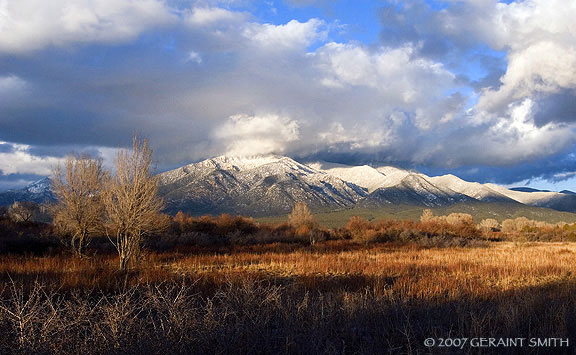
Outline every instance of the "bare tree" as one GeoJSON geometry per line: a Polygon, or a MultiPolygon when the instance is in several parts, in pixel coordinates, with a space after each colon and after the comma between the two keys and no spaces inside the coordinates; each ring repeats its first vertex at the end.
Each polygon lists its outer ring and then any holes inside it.
{"type": "Polygon", "coordinates": [[[119,151],[116,158],[116,175],[111,178],[104,195],[104,199],[107,218],[107,232],[118,252],[121,270],[125,270],[138,260],[143,236],[164,229],[167,225],[166,220],[160,212],[164,207],[164,201],[157,195],[158,187],[158,179],[149,172],[152,160],[152,152],[149,147],[147,140],[141,140],[134,136],[131,150],[124,149],[119,151]]]}
{"type": "Polygon", "coordinates": [[[316,241],[322,236],[317,230],[317,224],[311,212],[306,203],[302,202],[296,202],[289,216],[289,222],[291,226],[295,228],[295,236],[302,238],[308,238],[311,245],[315,245],[316,241]]]}
{"type": "Polygon", "coordinates": [[[102,231],[104,208],[102,200],[102,194],[105,182],[109,174],[104,170],[100,159],[93,159],[85,155],[72,155],[67,157],[63,167],[59,165],[53,169],[52,188],[58,201],[53,209],[54,223],[58,229],[71,236],[70,245],[75,254],[82,255],[92,235],[102,231]]]}
{"type": "Polygon", "coordinates": [[[289,217],[289,221],[291,225],[295,227],[299,227],[304,225],[310,227],[314,226],[315,222],[310,210],[305,202],[296,202],[291,212],[288,217],[289,217]]]}
{"type": "Polygon", "coordinates": [[[36,214],[38,213],[39,208],[37,204],[33,202],[25,201],[20,202],[14,202],[9,208],[7,212],[8,216],[12,221],[17,222],[24,223],[31,222],[36,214]]]}
{"type": "Polygon", "coordinates": [[[452,213],[447,216],[446,217],[446,222],[449,224],[457,226],[460,225],[473,225],[473,219],[472,215],[464,213],[452,213]]]}

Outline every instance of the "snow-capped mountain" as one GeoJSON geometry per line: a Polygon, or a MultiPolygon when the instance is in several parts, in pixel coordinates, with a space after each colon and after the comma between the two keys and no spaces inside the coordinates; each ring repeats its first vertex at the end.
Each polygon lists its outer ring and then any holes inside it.
{"type": "Polygon", "coordinates": [[[533,206],[550,208],[561,211],[576,212],[576,195],[568,191],[566,192],[554,192],[538,191],[530,192],[513,190],[494,184],[485,184],[489,187],[512,199],[524,204],[533,206]]]}
{"type": "MultiPolygon", "coordinates": [[[[464,202],[495,202],[521,204],[556,209],[562,211],[576,212],[576,194],[512,189],[493,184],[482,184],[463,180],[453,175],[430,177],[418,172],[391,167],[352,166],[323,162],[316,162],[304,164],[283,156],[270,155],[247,157],[219,156],[159,174],[159,192],[166,201],[168,212],[174,213],[180,210],[198,214],[223,212],[253,215],[271,215],[289,212],[296,201],[305,201],[311,208],[329,210],[356,207],[374,208],[389,205],[444,206],[464,202]]],[[[22,189],[0,193],[0,205],[26,200],[41,202],[54,199],[48,179],[43,179],[22,189]]]]}
{"type": "Polygon", "coordinates": [[[222,156],[160,174],[161,187],[160,192],[167,202],[170,211],[185,210],[193,212],[225,212],[259,214],[268,214],[281,213],[290,210],[295,201],[304,201],[312,207],[329,209],[353,206],[357,202],[368,194],[363,188],[332,175],[295,161],[287,157],[273,156],[240,158],[222,156]]]}
{"type": "Polygon", "coordinates": [[[367,190],[369,193],[385,185],[388,180],[388,176],[374,168],[366,165],[360,166],[350,166],[341,164],[322,162],[317,162],[308,165],[318,171],[322,171],[326,173],[352,183],[367,190]]]}
{"type": "Polygon", "coordinates": [[[511,202],[516,200],[492,188],[488,185],[484,185],[476,182],[469,182],[461,179],[453,175],[450,174],[442,176],[432,177],[429,180],[434,184],[441,186],[449,187],[452,190],[480,201],[489,202],[511,202]]]}
{"type": "MultiPolygon", "coordinates": [[[[462,202],[500,202],[529,204],[554,208],[554,202],[544,206],[543,201],[556,201],[570,195],[558,193],[547,193],[548,199],[536,198],[530,199],[522,195],[527,193],[513,191],[497,185],[468,182],[452,175],[429,177],[424,174],[392,167],[351,166],[325,162],[300,163],[290,158],[271,155],[255,157],[232,157],[222,156],[186,166],[161,174],[161,193],[165,198],[171,212],[182,210],[199,213],[208,212],[221,212],[244,213],[255,215],[282,213],[288,212],[296,201],[304,201],[315,209],[336,209],[350,207],[360,207],[371,208],[394,204],[428,206],[444,206],[462,202]]],[[[564,202],[561,210],[576,211],[576,203],[564,202]]]]}
{"type": "Polygon", "coordinates": [[[18,201],[30,201],[40,203],[56,200],[52,192],[51,187],[51,182],[50,178],[43,178],[27,186],[22,189],[0,192],[0,205],[9,205],[18,201]]]}
{"type": "Polygon", "coordinates": [[[360,204],[363,207],[377,207],[384,204],[422,205],[431,207],[438,206],[443,206],[463,202],[469,202],[474,201],[474,199],[453,190],[447,186],[437,185],[433,184],[426,175],[417,173],[410,173],[403,175],[395,172],[390,175],[389,181],[368,195],[360,204]]]}

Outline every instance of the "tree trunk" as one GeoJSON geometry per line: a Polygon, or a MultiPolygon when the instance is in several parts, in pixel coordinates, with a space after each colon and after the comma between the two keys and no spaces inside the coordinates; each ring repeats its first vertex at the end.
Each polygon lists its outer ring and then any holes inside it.
{"type": "Polygon", "coordinates": [[[82,257],[84,253],[84,249],[86,237],[86,233],[81,233],[78,240],[77,251],[78,256],[82,257]]]}
{"type": "Polygon", "coordinates": [[[122,255],[120,255],[120,271],[125,271],[127,270],[128,258],[126,256],[122,255]]]}

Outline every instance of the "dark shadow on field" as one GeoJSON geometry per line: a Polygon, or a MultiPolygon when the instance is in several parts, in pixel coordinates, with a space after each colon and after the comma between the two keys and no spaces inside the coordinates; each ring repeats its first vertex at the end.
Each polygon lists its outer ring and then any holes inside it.
{"type": "Polygon", "coordinates": [[[125,275],[113,274],[109,289],[89,288],[51,290],[48,280],[65,276],[57,273],[48,273],[35,278],[45,287],[35,294],[31,275],[12,274],[13,286],[6,275],[2,275],[3,290],[0,329],[4,335],[0,340],[0,353],[103,353],[260,354],[566,354],[571,354],[575,348],[545,347],[452,348],[424,347],[425,338],[569,338],[571,343],[576,342],[576,280],[571,279],[535,287],[524,287],[505,292],[489,290],[481,297],[469,295],[456,298],[441,294],[433,298],[403,297],[393,292],[397,279],[351,275],[280,277],[263,274],[242,274],[232,277],[212,275],[143,283],[142,275],[136,273],[125,275]],[[18,310],[14,293],[23,300],[34,300],[22,312],[36,315],[23,326],[10,312],[18,310]],[[26,283],[31,286],[22,291],[18,286],[26,283]]]}

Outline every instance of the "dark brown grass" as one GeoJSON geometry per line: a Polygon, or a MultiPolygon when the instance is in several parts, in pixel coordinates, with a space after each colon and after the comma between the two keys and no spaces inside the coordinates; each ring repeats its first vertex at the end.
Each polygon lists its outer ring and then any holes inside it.
{"type": "MultiPolygon", "coordinates": [[[[370,248],[344,240],[319,243],[314,247],[297,244],[288,249],[282,244],[246,246],[210,251],[202,249],[193,254],[177,253],[148,253],[138,269],[126,274],[116,271],[117,261],[112,255],[79,259],[63,255],[42,257],[28,256],[5,256],[0,258],[1,290],[0,317],[0,353],[111,353],[338,354],[429,353],[422,343],[426,337],[573,337],[576,333],[576,246],[569,243],[495,243],[483,248],[426,248],[416,245],[372,244],[370,248]]],[[[500,349],[482,353],[524,353],[519,349],[500,349]]],[[[460,353],[452,349],[432,349],[432,353],[460,353]]],[[[543,348],[538,353],[561,353],[561,349],[543,348]]]]}

